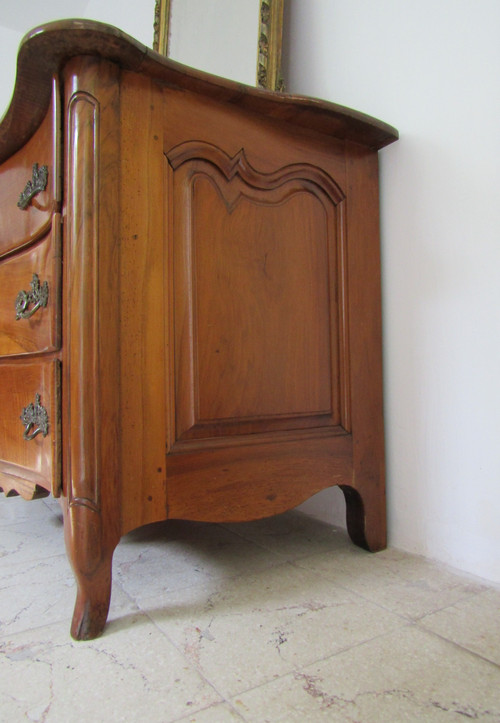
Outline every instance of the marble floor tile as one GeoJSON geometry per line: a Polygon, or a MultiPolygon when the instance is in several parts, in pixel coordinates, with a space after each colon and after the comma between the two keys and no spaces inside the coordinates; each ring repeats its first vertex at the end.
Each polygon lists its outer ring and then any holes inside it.
{"type": "MultiPolygon", "coordinates": [[[[0,559],[3,564],[11,564],[32,561],[36,559],[41,560],[51,556],[65,554],[65,549],[62,514],[53,514],[44,506],[47,511],[48,515],[42,509],[32,518],[23,518],[15,523],[12,521],[4,527],[5,533],[0,536],[0,559]]],[[[41,501],[36,499],[35,504],[41,501]]],[[[9,498],[5,502],[10,503],[9,498]]]]}
{"type": "MultiPolygon", "coordinates": [[[[0,578],[0,638],[22,631],[56,622],[60,622],[62,628],[69,632],[72,614],[76,598],[76,582],[66,555],[51,556],[44,560],[36,560],[4,566],[0,578]]],[[[137,606],[122,589],[118,582],[114,580],[108,619],[112,620],[137,610],[137,606]]]]}
{"type": "Polygon", "coordinates": [[[42,519],[49,520],[51,517],[59,515],[60,511],[59,503],[54,498],[42,498],[28,502],[19,496],[14,496],[6,499],[0,492],[0,500],[4,500],[0,505],[0,528],[6,525],[17,524],[28,521],[30,523],[37,519],[42,519]],[[47,505],[47,499],[52,500],[52,506],[47,505]]]}
{"type": "Polygon", "coordinates": [[[382,609],[314,574],[287,563],[258,573],[237,578],[214,581],[209,589],[199,586],[140,601],[140,606],[223,696],[230,696],[282,675],[300,665],[304,665],[394,629],[405,623],[400,618],[382,609]]]}
{"type": "Polygon", "coordinates": [[[179,521],[168,521],[143,528],[127,535],[119,544],[114,555],[114,574],[128,594],[135,599],[156,596],[163,593],[196,585],[207,585],[211,580],[248,574],[282,563],[283,558],[215,524],[190,523],[179,521]]]}
{"type": "Polygon", "coordinates": [[[500,720],[500,668],[491,664],[452,644],[408,625],[408,626],[350,649],[330,658],[294,671],[280,679],[234,697],[231,702],[249,723],[300,723],[326,721],[333,723],[399,723],[403,721],[424,721],[428,723],[458,723],[468,719],[495,722],[500,720]]]}
{"type": "Polygon", "coordinates": [[[234,708],[227,704],[217,704],[204,710],[195,713],[178,720],[176,723],[241,723],[245,720],[234,708]]]}
{"type": "Polygon", "coordinates": [[[315,519],[297,510],[293,510],[281,515],[256,521],[226,525],[225,527],[265,548],[283,556],[288,560],[293,560],[327,551],[329,552],[339,549],[352,547],[346,531],[315,519]]]}
{"type": "Polygon", "coordinates": [[[217,535],[221,530],[220,526],[216,524],[179,520],[167,520],[154,523],[135,529],[123,536],[115,552],[115,560],[121,562],[136,558],[137,549],[150,549],[160,556],[169,549],[172,542],[182,540],[195,543],[197,541],[204,543],[208,537],[217,535]]]}
{"type": "Polygon", "coordinates": [[[51,556],[45,560],[31,560],[4,566],[0,580],[0,637],[17,632],[59,621],[63,622],[67,620],[75,599],[75,584],[73,575],[65,555],[51,556]]]}
{"type": "Polygon", "coordinates": [[[361,723],[484,720],[500,721],[500,591],[466,578],[430,561],[392,549],[372,555],[351,544],[346,534],[296,511],[250,524],[218,525],[173,521],[148,526],[125,536],[115,552],[110,614],[103,635],[98,640],[78,643],[70,638],[69,629],[76,593],[75,582],[65,554],[59,502],[50,498],[31,503],[0,497],[0,720],[63,723],[130,721],[202,723],[342,721],[361,723]]]}
{"type": "Polygon", "coordinates": [[[490,589],[423,618],[419,621],[420,625],[470,650],[500,666],[500,589],[490,589]]]}
{"type": "Polygon", "coordinates": [[[391,548],[378,553],[369,553],[352,545],[343,550],[311,556],[296,563],[307,569],[315,571],[367,599],[409,619],[416,620],[430,613],[477,594],[486,589],[481,583],[464,578],[444,567],[418,556],[414,556],[391,548]]]}
{"type": "Polygon", "coordinates": [[[90,642],[75,642],[70,639],[66,630],[54,625],[15,635],[0,642],[0,707],[2,719],[11,723],[28,720],[49,723],[92,721],[92,723],[143,720],[149,723],[170,723],[222,700],[212,688],[145,616],[137,615],[109,624],[106,636],[90,642]]]}

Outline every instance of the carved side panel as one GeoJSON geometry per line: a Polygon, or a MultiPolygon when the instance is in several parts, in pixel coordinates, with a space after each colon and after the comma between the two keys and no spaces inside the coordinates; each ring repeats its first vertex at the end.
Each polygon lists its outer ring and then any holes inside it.
{"type": "Polygon", "coordinates": [[[313,430],[338,434],[348,430],[347,346],[345,304],[345,266],[342,191],[323,170],[308,164],[292,164],[265,175],[251,166],[242,150],[231,159],[224,151],[208,143],[190,142],[174,147],[167,155],[173,179],[174,338],[175,348],[175,443],[186,446],[190,442],[225,438],[228,444],[242,435],[313,430]]]}
{"type": "Polygon", "coordinates": [[[71,437],[67,496],[70,507],[74,505],[84,506],[95,512],[100,510],[99,480],[100,460],[99,378],[98,355],[99,323],[98,253],[97,234],[99,215],[98,170],[99,103],[91,94],[76,91],[70,99],[68,106],[68,166],[67,171],[68,243],[66,249],[66,286],[68,295],[66,332],[67,354],[66,396],[68,413],[68,432],[71,437]]]}

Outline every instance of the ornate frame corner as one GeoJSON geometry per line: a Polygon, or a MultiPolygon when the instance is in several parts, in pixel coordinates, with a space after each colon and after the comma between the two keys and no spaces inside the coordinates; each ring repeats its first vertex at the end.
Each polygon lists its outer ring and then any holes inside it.
{"type": "MultiPolygon", "coordinates": [[[[283,28],[284,0],[259,0],[259,28],[257,42],[257,54],[256,83],[257,87],[273,90],[284,91],[281,63],[283,28]]],[[[169,33],[171,6],[171,0],[156,0],[155,4],[153,49],[165,56],[169,56],[169,33]]]]}

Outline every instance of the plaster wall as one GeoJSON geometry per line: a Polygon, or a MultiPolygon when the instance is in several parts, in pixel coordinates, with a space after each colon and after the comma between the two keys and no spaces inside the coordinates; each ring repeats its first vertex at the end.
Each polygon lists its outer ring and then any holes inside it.
{"type": "MultiPolygon", "coordinates": [[[[394,546],[427,556],[500,583],[500,384],[499,377],[500,341],[500,134],[498,124],[500,109],[500,42],[500,4],[495,0],[421,0],[417,3],[398,0],[316,0],[312,3],[289,0],[286,76],[290,91],[326,98],[383,119],[400,129],[400,141],[380,152],[383,277],[385,392],[389,542],[394,546]]],[[[315,500],[316,512],[326,508],[326,497],[315,500]]]]}

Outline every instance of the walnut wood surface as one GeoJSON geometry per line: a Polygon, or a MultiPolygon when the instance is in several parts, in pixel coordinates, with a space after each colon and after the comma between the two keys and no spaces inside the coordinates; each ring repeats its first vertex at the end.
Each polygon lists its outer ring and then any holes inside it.
{"type": "Polygon", "coordinates": [[[165,90],[165,123],[164,144],[169,165],[168,182],[173,192],[166,195],[167,216],[171,219],[171,275],[173,316],[170,322],[174,377],[169,389],[174,416],[171,421],[169,452],[167,456],[167,500],[169,516],[234,521],[269,515],[291,508],[333,481],[351,482],[348,389],[348,357],[344,204],[345,161],[341,146],[337,155],[320,140],[294,136],[287,128],[278,130],[274,122],[172,90],[165,90]]]}
{"type": "Polygon", "coordinates": [[[66,434],[63,456],[63,502],[67,551],[76,577],[78,591],[71,629],[73,636],[79,639],[95,637],[104,625],[109,604],[112,552],[121,535],[121,498],[119,456],[120,415],[119,266],[119,224],[120,212],[119,179],[120,131],[118,66],[93,57],[85,57],[68,63],[64,76],[66,145],[70,149],[65,158],[65,219],[66,225],[64,283],[67,290],[63,334],[63,428],[66,434]]]}
{"type": "Polygon", "coordinates": [[[356,144],[348,144],[346,148],[346,167],[347,171],[346,192],[350,202],[347,206],[349,287],[348,302],[351,378],[350,390],[353,445],[353,472],[350,486],[357,494],[343,488],[348,508],[347,519],[349,533],[356,543],[372,551],[383,549],[386,545],[386,520],[382,361],[381,274],[380,268],[378,156],[356,144]]]}
{"type": "Polygon", "coordinates": [[[0,436],[2,446],[0,452],[0,487],[7,495],[14,490],[27,499],[31,499],[40,487],[58,496],[60,480],[60,442],[59,361],[49,360],[0,364],[0,436]],[[40,434],[30,441],[23,439],[24,426],[20,418],[23,409],[35,401],[36,394],[40,394],[40,402],[47,411],[49,420],[47,437],[40,434]]]}
{"type": "Polygon", "coordinates": [[[339,485],[346,496],[348,530],[354,542],[374,551],[386,545],[383,438],[377,149],[398,136],[390,127],[338,106],[251,89],[184,68],[159,56],[112,28],[85,21],[64,21],[31,33],[21,48],[15,98],[0,128],[0,197],[8,204],[0,277],[0,403],[9,415],[0,418],[0,479],[6,491],[32,496],[42,487],[61,495],[67,550],[79,588],[70,632],[79,640],[97,636],[105,624],[109,604],[112,553],[122,534],[141,525],[170,518],[216,521],[250,520],[288,510],[327,486],[339,485]],[[34,150],[53,162],[54,171],[43,223],[17,227],[7,183],[2,186],[4,169],[29,168],[34,150]],[[56,290],[55,305],[19,328],[9,318],[12,290],[40,265],[56,290]],[[39,390],[53,420],[49,437],[20,443],[13,430],[23,433],[19,412],[39,390]],[[63,260],[62,285],[58,279],[60,255],[63,260]],[[56,230],[62,229],[61,254],[56,230]]]}
{"type": "Polygon", "coordinates": [[[352,468],[352,440],[350,436],[325,437],[316,433],[312,436],[292,436],[254,440],[253,438],[240,440],[241,444],[233,446],[208,445],[190,453],[172,455],[168,459],[168,480],[167,493],[170,517],[176,518],[223,522],[249,520],[281,513],[296,506],[320,490],[336,484],[350,484],[352,468]]]}
{"type": "Polygon", "coordinates": [[[60,346],[61,244],[61,230],[60,217],[57,213],[54,217],[54,228],[44,239],[19,253],[0,261],[0,287],[5,303],[0,305],[0,356],[22,355],[57,350],[60,346]],[[33,274],[37,274],[42,284],[47,282],[49,291],[47,305],[39,308],[28,318],[16,318],[15,300],[20,291],[29,292],[33,274]]]}
{"type": "MultiPolygon", "coordinates": [[[[59,135],[55,125],[59,122],[57,104],[53,102],[36,134],[28,141],[26,145],[6,161],[2,166],[2,172],[0,176],[0,257],[37,239],[51,227],[52,215],[60,202],[58,156],[56,145],[59,135]],[[32,178],[33,163],[48,166],[47,190],[39,192],[24,210],[19,208],[17,204],[21,193],[32,178]]],[[[48,78],[47,89],[50,98],[53,86],[48,78]]]]}
{"type": "Polygon", "coordinates": [[[167,425],[170,414],[167,403],[167,387],[170,382],[167,330],[171,307],[167,282],[170,259],[166,231],[168,221],[163,212],[166,189],[166,162],[163,152],[164,103],[162,88],[151,80],[130,72],[123,72],[120,92],[121,102],[121,117],[120,228],[121,247],[119,280],[120,332],[120,375],[123,392],[120,399],[120,454],[122,501],[122,530],[126,531],[166,516],[166,483],[165,452],[168,435],[167,425]]]}

